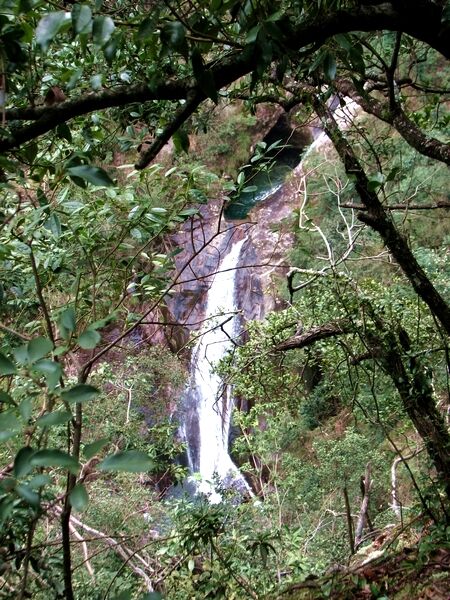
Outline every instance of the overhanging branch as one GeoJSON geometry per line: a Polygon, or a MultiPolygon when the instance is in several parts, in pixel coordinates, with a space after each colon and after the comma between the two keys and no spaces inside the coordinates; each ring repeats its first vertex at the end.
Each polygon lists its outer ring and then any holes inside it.
{"type": "Polygon", "coordinates": [[[351,332],[351,329],[349,323],[343,322],[339,322],[335,323],[330,323],[314,327],[302,334],[293,336],[275,346],[275,351],[285,351],[293,349],[299,349],[307,347],[318,341],[329,338],[345,334],[351,332]]]}
{"type": "MultiPolygon", "coordinates": [[[[429,0],[411,0],[406,8],[396,1],[382,3],[372,0],[372,2],[365,2],[349,10],[339,10],[322,15],[319,19],[304,23],[286,32],[284,39],[280,42],[287,53],[297,53],[314,45],[321,44],[336,34],[358,31],[380,31],[384,30],[404,32],[424,42],[450,60],[450,38],[441,24],[442,8],[429,0]]],[[[195,81],[191,77],[153,86],[145,84],[103,91],[97,94],[90,94],[49,107],[32,107],[7,111],[8,120],[31,120],[36,122],[17,128],[12,128],[0,137],[0,153],[8,152],[54,129],[59,125],[79,116],[86,115],[95,111],[137,102],[146,102],[154,100],[174,100],[187,99],[189,90],[200,91],[195,81]]],[[[218,90],[227,86],[253,71],[257,64],[256,47],[249,45],[241,51],[232,51],[220,60],[206,66],[210,72],[218,90]]],[[[175,124],[170,128],[176,131],[175,124]]]]}
{"type": "MultiPolygon", "coordinates": [[[[450,209],[450,202],[446,201],[439,201],[433,204],[419,204],[415,203],[407,204],[396,204],[384,205],[385,210],[390,211],[408,211],[446,209],[450,209]]],[[[350,202],[339,204],[340,208],[351,209],[361,211],[367,211],[366,207],[362,204],[350,202]]]]}
{"type": "Polygon", "coordinates": [[[371,97],[367,94],[362,94],[358,92],[352,82],[345,80],[336,80],[335,85],[339,92],[351,98],[362,107],[364,111],[375,116],[386,123],[394,127],[410,146],[423,155],[446,164],[450,167],[450,144],[447,144],[427,135],[412,121],[407,116],[398,103],[395,103],[394,109],[390,106],[388,102],[384,103],[371,97]]]}
{"type": "Polygon", "coordinates": [[[178,110],[174,117],[164,129],[160,135],[156,137],[154,141],[141,155],[135,166],[136,169],[141,170],[145,168],[157,155],[163,147],[170,139],[196,110],[205,97],[203,94],[194,91],[189,93],[186,103],[178,110]]]}

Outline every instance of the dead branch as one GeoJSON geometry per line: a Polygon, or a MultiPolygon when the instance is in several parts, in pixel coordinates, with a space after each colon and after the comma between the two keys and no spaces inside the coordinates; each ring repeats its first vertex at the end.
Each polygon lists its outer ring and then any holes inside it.
{"type": "MultiPolygon", "coordinates": [[[[111,548],[131,570],[144,580],[147,590],[150,592],[154,591],[152,582],[147,572],[152,570],[150,566],[138,553],[131,550],[121,542],[79,520],[71,514],[70,519],[70,523],[72,527],[77,526],[78,528],[96,536],[98,540],[103,542],[111,548]],[[142,567],[135,563],[132,558],[141,563],[142,567]]],[[[53,512],[58,516],[62,513],[62,508],[58,506],[53,506],[53,512]]]]}
{"type": "Polygon", "coordinates": [[[367,463],[364,478],[364,493],[362,501],[360,512],[355,530],[355,536],[354,545],[356,549],[360,545],[362,538],[362,534],[367,521],[369,503],[371,484],[372,486],[371,475],[371,470],[370,463],[367,463]]]}
{"type": "Polygon", "coordinates": [[[416,448],[413,452],[406,456],[404,456],[401,454],[394,459],[391,468],[391,492],[392,502],[391,507],[395,514],[398,519],[401,519],[402,504],[399,499],[398,495],[397,480],[397,476],[396,474],[397,468],[400,463],[404,463],[419,454],[425,448],[416,448]]]}
{"type": "Polygon", "coordinates": [[[95,576],[94,571],[89,559],[89,554],[86,542],[83,537],[78,531],[75,527],[71,521],[69,525],[70,530],[72,533],[81,543],[85,560],[84,564],[85,564],[87,570],[92,579],[95,581],[95,576]]]}

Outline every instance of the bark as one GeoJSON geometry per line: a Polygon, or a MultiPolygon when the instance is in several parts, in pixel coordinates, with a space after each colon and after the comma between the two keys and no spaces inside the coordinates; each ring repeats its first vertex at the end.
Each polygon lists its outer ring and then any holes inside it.
{"type": "Polygon", "coordinates": [[[351,332],[350,327],[348,323],[343,322],[341,323],[330,323],[315,327],[300,335],[295,335],[276,345],[274,349],[277,351],[286,351],[292,349],[299,349],[309,346],[315,342],[324,339],[351,332]]]}
{"type": "Polygon", "coordinates": [[[193,93],[193,95],[188,97],[186,104],[179,110],[174,118],[169,123],[145,152],[143,152],[139,160],[135,165],[136,169],[141,170],[150,164],[150,163],[157,155],[163,147],[195,111],[203,100],[205,99],[205,95],[198,93],[193,93]]]}
{"type": "MultiPolygon", "coordinates": [[[[450,202],[444,201],[439,201],[434,204],[416,204],[412,203],[408,204],[392,204],[384,206],[385,210],[390,211],[408,211],[427,210],[446,209],[450,209],[450,202]]],[[[362,211],[366,211],[365,205],[349,202],[340,204],[340,208],[345,208],[357,210],[362,211]]]]}
{"type": "Polygon", "coordinates": [[[355,552],[355,547],[353,529],[353,522],[351,512],[350,504],[348,495],[348,491],[346,487],[344,487],[343,492],[345,504],[346,514],[347,526],[347,530],[349,539],[350,549],[352,556],[355,552]]]}
{"type": "MultiPolygon", "coordinates": [[[[437,409],[431,384],[419,361],[411,355],[411,346],[407,332],[402,329],[397,333],[387,328],[372,311],[371,317],[377,327],[377,333],[359,332],[374,358],[379,360],[384,370],[390,377],[399,394],[403,407],[423,441],[429,456],[436,470],[437,475],[445,490],[447,496],[450,500],[450,434],[445,424],[444,419],[437,409]]],[[[275,350],[282,351],[307,347],[320,340],[350,333],[352,329],[349,323],[331,323],[312,328],[299,336],[293,336],[275,346],[275,350]]],[[[365,307],[370,312],[371,307],[365,307]]]]}
{"type": "Polygon", "coordinates": [[[390,376],[401,398],[403,406],[423,441],[426,449],[435,467],[439,478],[443,485],[448,498],[450,498],[450,435],[443,418],[436,406],[430,381],[417,359],[413,357],[408,358],[411,348],[410,341],[406,331],[400,330],[398,337],[398,343],[391,332],[384,332],[385,342],[385,352],[382,361],[384,369],[390,376]]]}

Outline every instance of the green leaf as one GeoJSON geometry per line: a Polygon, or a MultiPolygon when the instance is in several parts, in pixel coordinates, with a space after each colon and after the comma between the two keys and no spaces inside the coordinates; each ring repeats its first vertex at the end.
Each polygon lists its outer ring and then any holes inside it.
{"type": "Polygon", "coordinates": [[[36,42],[44,52],[47,50],[51,42],[65,23],[67,18],[65,11],[60,11],[56,12],[53,12],[46,15],[39,21],[36,31],[36,42]]]}
{"type": "Polygon", "coordinates": [[[40,498],[39,494],[34,491],[27,485],[23,484],[19,484],[16,489],[18,494],[29,504],[35,508],[39,507],[40,502],[40,498]]]}
{"type": "Polygon", "coordinates": [[[55,411],[44,415],[38,418],[35,424],[40,427],[50,427],[55,425],[59,425],[67,423],[73,416],[70,411],[55,411]]]}
{"type": "Polygon", "coordinates": [[[79,384],[68,390],[64,390],[61,394],[63,400],[69,403],[82,403],[90,400],[96,397],[100,393],[98,389],[90,385],[86,384],[79,384]]]}
{"type": "Polygon", "coordinates": [[[114,21],[108,16],[96,16],[93,21],[93,38],[94,44],[100,47],[107,43],[110,40],[111,36],[115,29],[114,21]]]}
{"type": "Polygon", "coordinates": [[[112,600],[132,600],[132,592],[129,590],[124,590],[112,598],[112,600]]]}
{"type": "Polygon", "coordinates": [[[59,218],[57,214],[53,212],[52,212],[50,216],[46,221],[44,225],[47,229],[51,231],[55,237],[59,237],[61,234],[62,229],[61,228],[61,223],[59,218]]]}
{"type": "Polygon", "coordinates": [[[96,330],[87,329],[83,332],[82,332],[78,338],[78,343],[81,348],[89,350],[89,349],[93,349],[97,346],[101,339],[100,335],[96,330]]]}
{"type": "Polygon", "coordinates": [[[60,333],[65,340],[69,339],[70,335],[75,329],[76,325],[75,310],[72,306],[68,306],[70,307],[66,308],[59,318],[59,323],[60,333]]]}
{"type": "Polygon", "coordinates": [[[5,477],[4,479],[0,480],[0,491],[3,492],[3,491],[8,493],[15,489],[17,482],[14,477],[5,477]]]}
{"type": "Polygon", "coordinates": [[[145,41],[152,36],[155,32],[155,19],[149,16],[144,19],[141,23],[138,30],[137,34],[137,38],[140,42],[145,41]]]}
{"type": "Polygon", "coordinates": [[[14,364],[3,354],[0,351],[0,375],[11,375],[16,373],[16,368],[14,364]]]}
{"type": "Polygon", "coordinates": [[[94,322],[89,325],[89,329],[97,329],[105,327],[108,324],[113,321],[117,318],[117,314],[113,312],[111,314],[104,318],[94,322]]]}
{"type": "Polygon", "coordinates": [[[73,473],[75,473],[79,470],[80,466],[76,459],[65,452],[57,449],[45,449],[36,452],[30,460],[31,464],[38,467],[61,467],[67,469],[73,473]]]}
{"type": "Polygon", "coordinates": [[[89,34],[92,30],[92,13],[90,7],[86,5],[75,4],[72,9],[72,22],[75,34],[89,34]]]}
{"type": "Polygon", "coordinates": [[[13,510],[15,504],[13,498],[10,496],[0,501],[0,524],[3,524],[10,516],[13,510]]]}
{"type": "Polygon", "coordinates": [[[251,28],[247,34],[245,40],[246,44],[251,44],[255,42],[257,38],[262,25],[263,24],[259,23],[258,24],[251,28]]]}
{"type": "Polygon", "coordinates": [[[180,22],[176,21],[165,24],[161,31],[161,38],[162,44],[173,50],[176,50],[180,52],[184,55],[187,49],[186,37],[186,33],[184,25],[180,22]]]}
{"type": "Polygon", "coordinates": [[[138,472],[147,472],[151,470],[153,466],[153,463],[149,457],[143,452],[131,450],[132,451],[125,451],[116,453],[105,458],[99,465],[99,469],[105,471],[115,471],[138,472]]]}
{"type": "MultiPolygon", "coordinates": [[[[394,181],[397,177],[402,171],[400,167],[394,167],[389,173],[386,178],[386,182],[394,181]]],[[[398,178],[401,179],[401,177],[398,178]]]]}
{"type": "Polygon", "coordinates": [[[103,47],[103,53],[108,64],[112,64],[113,61],[117,53],[119,46],[119,42],[120,38],[117,34],[110,39],[110,41],[103,47]]]}
{"type": "Polygon", "coordinates": [[[31,457],[34,455],[34,451],[30,446],[25,446],[20,449],[15,457],[14,462],[13,471],[15,478],[20,478],[25,476],[31,471],[33,467],[30,462],[31,457]]]}
{"type": "Polygon", "coordinates": [[[47,338],[41,337],[32,339],[28,344],[27,347],[28,358],[31,363],[35,362],[43,357],[53,350],[54,346],[52,342],[47,338]]]}
{"type": "Polygon", "coordinates": [[[31,142],[31,143],[24,147],[22,151],[27,161],[31,164],[33,163],[36,157],[38,150],[37,144],[35,142],[31,142]]]}
{"type": "Polygon", "coordinates": [[[15,356],[16,361],[23,365],[27,363],[28,361],[28,353],[27,344],[22,344],[24,345],[19,346],[13,350],[14,358],[15,356]]]}
{"type": "Polygon", "coordinates": [[[326,78],[330,81],[334,80],[336,76],[337,67],[335,58],[331,52],[327,52],[324,57],[323,66],[324,74],[326,78]]]}
{"type": "Polygon", "coordinates": [[[186,153],[188,152],[190,144],[188,135],[186,131],[181,127],[173,136],[173,140],[175,148],[179,153],[183,151],[186,153]]]}
{"type": "Polygon", "coordinates": [[[98,186],[102,186],[109,187],[115,185],[113,181],[107,173],[101,168],[88,165],[80,165],[78,166],[70,167],[67,169],[69,174],[75,178],[79,178],[92,184],[98,186]]]}
{"type": "Polygon", "coordinates": [[[22,418],[25,423],[28,423],[29,419],[31,418],[33,405],[30,399],[31,398],[24,398],[20,404],[19,407],[19,411],[22,418]]]}
{"type": "Polygon", "coordinates": [[[6,393],[7,392],[0,391],[0,403],[1,403],[13,406],[16,404],[10,394],[6,393]]]}
{"type": "Polygon", "coordinates": [[[102,438],[89,444],[86,444],[83,449],[83,454],[87,460],[88,460],[94,456],[104,447],[110,442],[107,438],[102,438]]]}
{"type": "Polygon", "coordinates": [[[73,307],[67,307],[63,312],[60,317],[59,322],[64,328],[70,332],[74,332],[76,325],[76,318],[75,311],[73,307]]]}
{"type": "Polygon", "coordinates": [[[373,174],[368,178],[368,187],[369,191],[376,191],[384,183],[386,179],[384,175],[380,172],[377,172],[373,174]]]}
{"type": "Polygon", "coordinates": [[[44,375],[45,376],[47,385],[50,391],[53,391],[59,383],[62,373],[62,369],[61,364],[55,361],[48,359],[43,359],[36,362],[33,366],[33,370],[44,375]]]}
{"type": "Polygon", "coordinates": [[[199,209],[197,208],[186,208],[177,213],[179,217],[187,217],[195,215],[199,213],[199,209]]]}
{"type": "Polygon", "coordinates": [[[31,478],[28,484],[30,488],[35,490],[43,487],[52,483],[52,480],[50,476],[46,474],[39,474],[31,478]]]}
{"type": "Polygon", "coordinates": [[[84,485],[81,483],[76,485],[72,490],[69,496],[69,501],[71,505],[75,510],[79,511],[83,511],[88,505],[89,499],[87,492],[84,485]]]}
{"type": "Polygon", "coordinates": [[[9,411],[4,412],[0,413],[0,442],[8,439],[14,436],[19,432],[21,428],[21,424],[17,418],[13,413],[9,411]]]}
{"type": "Polygon", "coordinates": [[[60,123],[56,128],[56,132],[58,136],[62,139],[64,139],[70,143],[72,142],[72,135],[71,131],[69,127],[66,123],[60,123]]]}

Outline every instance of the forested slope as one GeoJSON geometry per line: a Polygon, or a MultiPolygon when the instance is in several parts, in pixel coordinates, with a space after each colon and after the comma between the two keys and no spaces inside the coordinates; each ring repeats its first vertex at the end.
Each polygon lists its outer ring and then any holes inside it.
{"type": "MultiPolygon", "coordinates": [[[[450,284],[448,263],[450,38],[450,6],[447,0],[346,0],[174,2],[111,0],[80,3],[4,0],[0,7],[0,334],[0,597],[142,599],[320,597],[444,597],[448,588],[448,528],[450,487],[449,382],[450,284]],[[184,281],[192,281],[191,259],[180,265],[176,234],[202,224],[208,200],[230,215],[244,194],[257,194],[256,173],[272,174],[278,156],[293,140],[262,141],[272,124],[285,112],[295,134],[317,138],[282,188],[293,209],[268,225],[271,234],[283,229],[294,242],[283,263],[285,278],[267,261],[276,309],[262,321],[248,321],[232,350],[215,368],[232,387],[237,401],[231,452],[255,495],[239,499],[220,481],[214,482],[224,501],[216,504],[167,492],[187,477],[176,415],[188,376],[189,352],[196,337],[172,317],[170,303],[184,281]]],[[[258,214],[258,206],[241,220],[249,227],[258,214]]]]}

